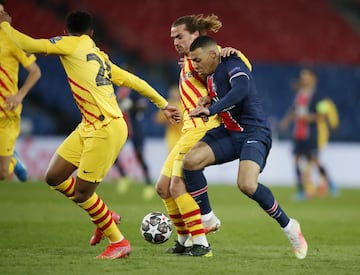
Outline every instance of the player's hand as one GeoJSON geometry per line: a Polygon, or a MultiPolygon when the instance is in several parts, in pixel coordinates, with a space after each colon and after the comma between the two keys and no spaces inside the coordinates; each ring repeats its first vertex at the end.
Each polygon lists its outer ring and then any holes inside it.
{"type": "Polygon", "coordinates": [[[238,50],[231,47],[224,47],[226,48],[222,48],[220,54],[221,57],[227,57],[233,54],[237,54],[238,50]]]}
{"type": "Polygon", "coordinates": [[[198,103],[197,105],[201,107],[208,107],[210,105],[211,101],[210,96],[204,96],[206,97],[202,97],[198,98],[198,103]]]}
{"type": "Polygon", "coordinates": [[[181,121],[181,115],[179,110],[178,107],[170,105],[167,105],[163,110],[164,113],[167,118],[171,124],[180,123],[181,121]]]}
{"type": "Polygon", "coordinates": [[[197,106],[195,109],[191,110],[189,114],[191,118],[192,117],[204,117],[202,118],[206,121],[208,116],[210,115],[209,109],[206,107],[201,106],[197,106]]]}
{"type": "Polygon", "coordinates": [[[7,12],[3,11],[1,11],[0,14],[0,24],[3,22],[7,22],[11,23],[11,18],[7,12]]]}
{"type": "Polygon", "coordinates": [[[16,109],[16,107],[20,104],[21,104],[23,98],[22,97],[20,94],[14,94],[16,95],[7,96],[5,100],[5,105],[7,109],[12,111],[12,110],[16,109]]]}

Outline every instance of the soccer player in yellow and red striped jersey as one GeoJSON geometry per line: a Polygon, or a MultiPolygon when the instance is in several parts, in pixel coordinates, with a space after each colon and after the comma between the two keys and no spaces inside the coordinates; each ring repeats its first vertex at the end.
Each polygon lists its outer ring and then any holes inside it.
{"type": "Polygon", "coordinates": [[[204,15],[189,15],[178,18],[171,26],[171,38],[173,39],[175,48],[180,55],[184,57],[180,74],[179,85],[180,98],[182,106],[183,124],[182,135],[167,157],[156,185],[157,192],[162,199],[170,217],[177,231],[178,237],[175,245],[167,250],[168,253],[182,254],[184,253],[191,256],[212,256],[212,252],[205,235],[207,232],[219,230],[220,220],[216,217],[211,208],[207,191],[207,185],[201,186],[186,186],[184,182],[182,170],[182,161],[184,156],[204,135],[208,130],[218,126],[220,122],[216,116],[210,118],[208,121],[202,118],[191,118],[189,115],[190,111],[196,107],[199,99],[208,95],[205,80],[195,72],[192,62],[188,56],[190,45],[195,38],[209,31],[217,32],[220,28],[222,24],[216,15],[202,16],[204,15]],[[192,247],[187,247],[187,240],[191,236],[193,244],[192,247]]]}
{"type": "Polygon", "coordinates": [[[91,244],[98,243],[103,235],[107,237],[110,243],[105,250],[98,258],[114,259],[127,257],[131,251],[130,243],[123,236],[116,224],[119,219],[117,214],[109,210],[107,206],[97,194],[95,190],[113,164],[127,138],[127,126],[116,100],[113,85],[125,86],[135,90],[153,102],[158,108],[163,109],[165,114],[172,123],[180,121],[180,115],[177,108],[169,105],[165,99],[143,80],[113,64],[107,55],[97,47],[91,37],[93,33],[91,14],[81,11],[75,11],[67,15],[66,23],[67,36],[60,36],[49,39],[34,39],[12,28],[9,23],[11,18],[5,13],[0,13],[0,26],[19,47],[29,52],[58,55],[65,70],[73,97],[82,115],[82,120],[78,126],[65,140],[56,151],[50,163],[45,176],[46,182],[54,189],[62,193],[77,204],[88,213],[92,221],[97,226],[96,237],[101,237],[95,241],[91,239],[91,244]],[[75,170],[77,170],[76,178],[71,177],[75,170]]]}
{"type": "MultiPolygon", "coordinates": [[[[41,73],[40,69],[36,63],[36,58],[33,54],[28,54],[16,46],[13,42],[9,40],[4,32],[0,28],[0,180],[5,180],[14,172],[20,181],[27,181],[27,170],[19,159],[15,149],[16,141],[20,133],[20,127],[22,106],[22,102],[25,96],[41,77],[41,73]],[[22,86],[18,89],[18,79],[19,63],[28,71],[27,78],[22,86]]],[[[4,11],[5,5],[5,0],[0,0],[0,11],[4,11]]]]}

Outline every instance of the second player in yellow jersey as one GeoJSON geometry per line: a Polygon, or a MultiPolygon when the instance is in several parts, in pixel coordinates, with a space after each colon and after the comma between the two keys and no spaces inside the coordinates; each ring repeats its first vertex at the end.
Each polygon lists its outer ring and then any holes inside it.
{"type": "Polygon", "coordinates": [[[98,258],[114,259],[127,257],[131,251],[130,243],[126,240],[116,225],[119,220],[119,215],[109,209],[95,191],[98,185],[113,164],[127,138],[127,127],[122,114],[118,106],[112,84],[128,87],[137,91],[150,100],[159,108],[163,110],[168,119],[172,122],[179,121],[180,115],[177,108],[169,105],[165,99],[143,80],[113,64],[105,53],[99,50],[92,39],[92,18],[89,13],[81,11],[70,12],[66,19],[67,36],[59,36],[49,39],[34,39],[16,30],[9,23],[11,18],[5,13],[0,13],[0,26],[7,34],[10,39],[21,48],[29,52],[58,55],[65,70],[73,97],[82,115],[82,120],[79,125],[60,146],[50,162],[45,177],[46,182],[54,189],[62,193],[87,212],[91,220],[97,227],[90,241],[91,245],[98,244],[105,235],[110,242],[104,252],[100,254],[98,258]],[[75,170],[79,170],[75,178],[71,177],[75,170]]]}

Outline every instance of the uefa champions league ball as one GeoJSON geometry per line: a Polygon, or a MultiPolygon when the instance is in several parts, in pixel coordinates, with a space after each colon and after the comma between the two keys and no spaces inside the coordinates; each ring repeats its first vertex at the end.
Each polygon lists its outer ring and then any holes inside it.
{"type": "Polygon", "coordinates": [[[172,233],[173,227],[171,220],[162,212],[151,212],[146,215],[143,219],[141,223],[140,230],[141,234],[145,240],[153,244],[160,244],[166,242],[170,237],[172,233]]]}

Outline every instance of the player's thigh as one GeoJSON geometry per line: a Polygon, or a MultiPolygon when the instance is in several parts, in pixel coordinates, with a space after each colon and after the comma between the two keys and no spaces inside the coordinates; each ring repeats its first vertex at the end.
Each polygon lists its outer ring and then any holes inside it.
{"type": "Polygon", "coordinates": [[[0,156],[12,156],[14,153],[17,138],[18,138],[20,131],[20,118],[16,117],[11,117],[9,118],[0,118],[0,145],[1,143],[0,150],[0,156]]]}
{"type": "Polygon", "coordinates": [[[267,134],[260,131],[255,131],[248,134],[243,138],[239,142],[239,146],[237,146],[238,150],[240,148],[239,152],[241,161],[248,160],[252,161],[258,165],[260,169],[260,173],[264,169],[272,144],[271,137],[267,134]]]}
{"type": "Polygon", "coordinates": [[[78,172],[77,176],[83,180],[90,182],[101,182],[113,164],[119,153],[126,141],[128,133],[126,123],[123,118],[113,120],[105,127],[98,129],[90,135],[82,136],[83,146],[79,162],[78,172]]]}
{"type": "Polygon", "coordinates": [[[222,126],[209,130],[206,134],[196,146],[191,150],[186,158],[191,158],[196,163],[204,162],[205,163],[204,167],[209,165],[216,164],[220,164],[228,162],[239,158],[235,145],[228,131],[222,126]]]}
{"type": "Polygon", "coordinates": [[[205,135],[206,131],[206,129],[200,128],[192,128],[185,131],[177,143],[178,149],[178,153],[175,157],[172,170],[172,176],[179,177],[180,179],[183,175],[183,161],[185,156],[199,141],[205,135]]]}
{"type": "Polygon", "coordinates": [[[170,179],[172,175],[172,172],[175,159],[177,155],[178,155],[181,148],[179,143],[176,143],[175,145],[167,156],[166,159],[163,164],[161,171],[161,175],[170,179]]]}

